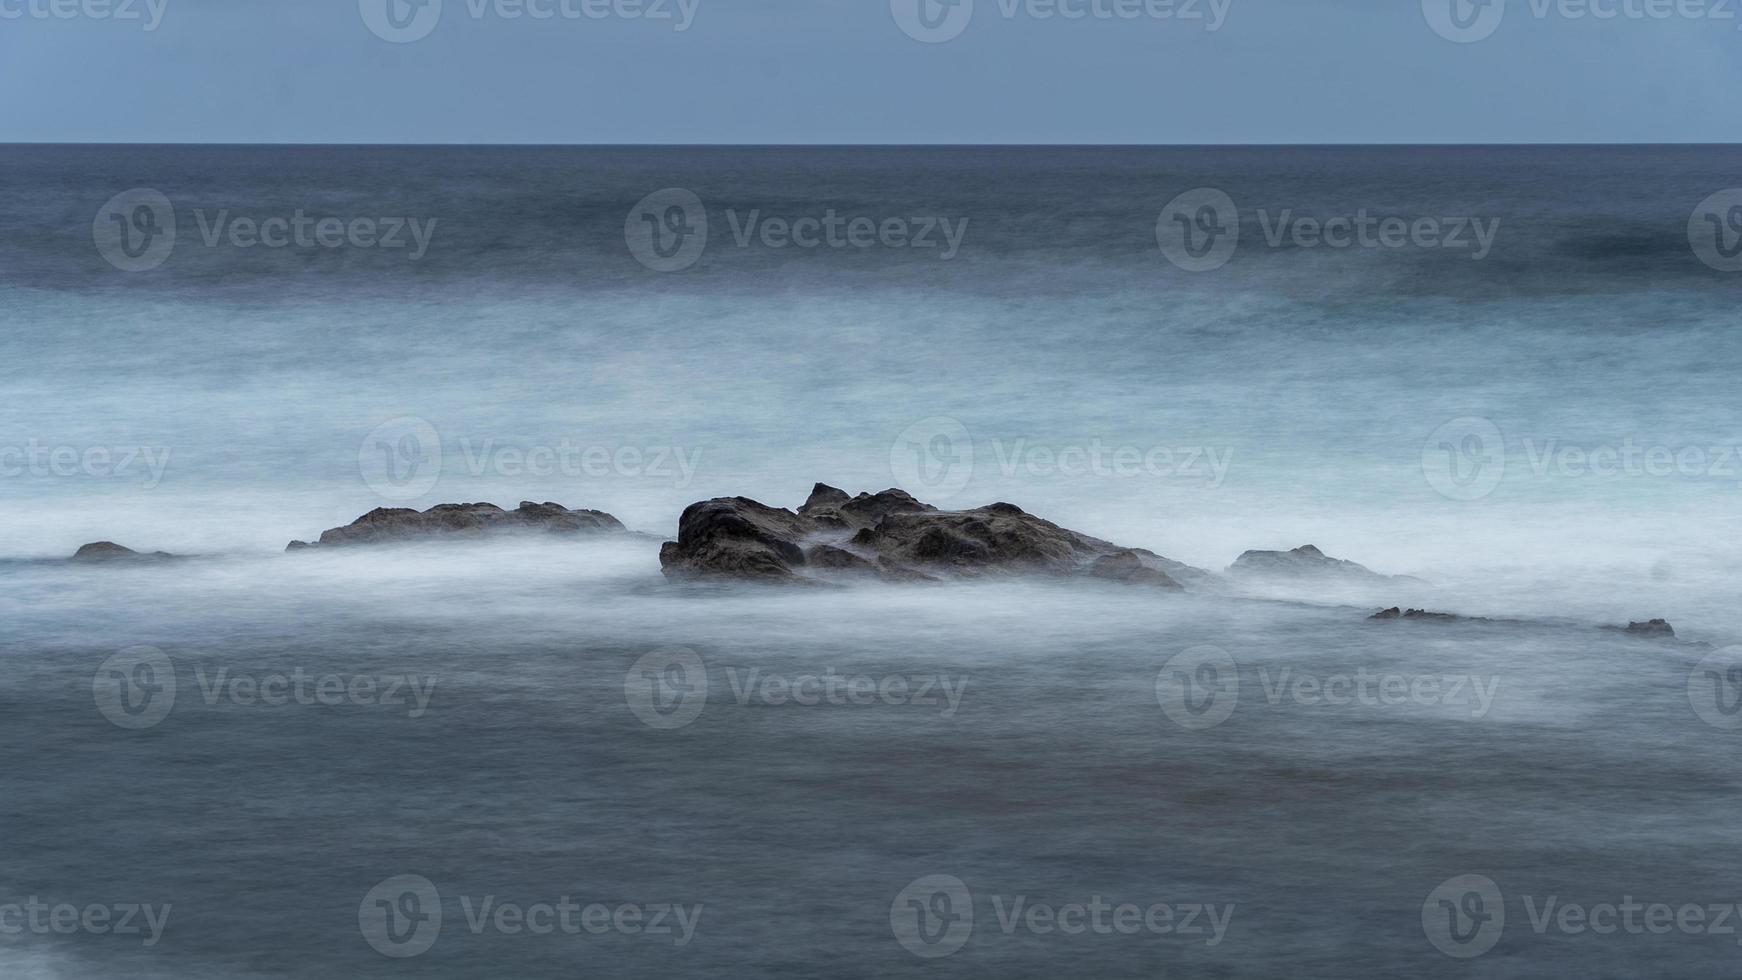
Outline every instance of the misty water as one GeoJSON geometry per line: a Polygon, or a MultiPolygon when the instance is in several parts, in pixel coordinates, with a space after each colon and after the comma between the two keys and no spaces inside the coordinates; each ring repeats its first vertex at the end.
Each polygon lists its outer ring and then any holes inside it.
{"type": "Polygon", "coordinates": [[[1742,166],[1735,148],[930,149],[11,147],[0,153],[0,811],[0,976],[29,978],[884,976],[1692,976],[1724,973],[1742,952],[1719,926],[1578,931],[1554,916],[1625,902],[1735,909],[1735,680],[1739,411],[1738,283],[1689,248],[1689,215],[1742,166]],[[1307,545],[1407,580],[1362,584],[1230,579],[1179,594],[1070,580],[779,589],[666,582],[657,553],[689,502],[733,494],[794,508],[819,480],[854,492],[899,486],[943,507],[1007,501],[1062,525],[1219,572],[1245,551],[1307,545]],[[376,507],[526,499],[610,511],[639,535],[283,552],[376,507]],[[1273,222],[1369,213],[1490,223],[1491,246],[1335,249],[1266,239],[1273,222]],[[242,247],[209,229],[297,214],[417,220],[428,247],[242,247]],[[1241,246],[1224,268],[1191,273],[1157,248],[1157,218],[1178,194],[1221,188],[1241,211],[1241,246]],[[706,202],[708,248],[688,269],[650,270],[625,243],[625,219],[649,193],[674,186],[706,202]],[[931,247],[777,247],[735,234],[749,221],[825,216],[942,220],[931,247]],[[126,273],[92,243],[106,201],[138,187],[174,202],[177,244],[160,268],[126,273]],[[1491,880],[1506,918],[1490,950],[1460,959],[1423,922],[1448,881],[1491,880]],[[413,955],[359,923],[407,875],[439,890],[440,935],[413,955]],[[1159,677],[1207,648],[1235,664],[1236,694],[1221,721],[1169,710],[1159,677]],[[174,688],[173,711],[138,728],[103,709],[108,671],[145,648],[174,688]],[[636,702],[645,667],[676,651],[699,658],[706,678],[681,725],[636,702]],[[950,876],[973,931],[917,939],[896,926],[915,883],[950,876]],[[14,928],[35,905],[168,908],[161,930],[14,928]],[[1058,910],[1101,903],[1170,915],[1166,927],[1060,930],[1058,910]],[[567,902],[617,918],[541,935],[497,911],[567,902]],[[61,560],[99,539],[190,557],[168,564],[81,566],[61,560]],[[435,433],[407,485],[378,454],[381,431],[435,433]],[[1424,607],[1485,620],[1370,622],[1387,606],[1424,607]],[[1660,616],[1675,625],[1673,642],[1601,629],[1660,616]],[[308,677],[307,695],[266,704],[259,684],[308,677]],[[797,699],[833,678],[864,696],[797,699]],[[1362,677],[1375,697],[1326,697],[1362,677]]]}

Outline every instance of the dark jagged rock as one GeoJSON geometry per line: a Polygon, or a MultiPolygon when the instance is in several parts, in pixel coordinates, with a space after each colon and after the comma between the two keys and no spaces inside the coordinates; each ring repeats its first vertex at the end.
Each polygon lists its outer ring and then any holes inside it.
{"type": "Polygon", "coordinates": [[[805,551],[807,567],[840,573],[877,575],[880,571],[877,564],[850,551],[829,545],[814,545],[805,551]]]}
{"type": "Polygon", "coordinates": [[[827,526],[856,529],[874,526],[890,513],[913,513],[936,512],[936,508],[918,501],[906,492],[896,489],[885,490],[877,494],[860,493],[857,497],[849,497],[844,491],[818,483],[804,505],[799,508],[798,514],[827,526]]]}
{"type": "Polygon", "coordinates": [[[1285,552],[1253,550],[1244,553],[1228,568],[1231,574],[1301,578],[1334,579],[1351,582],[1382,582],[1415,581],[1404,576],[1388,576],[1373,571],[1355,562],[1329,557],[1316,547],[1309,544],[1285,552]]]}
{"type": "Polygon", "coordinates": [[[1190,568],[1146,552],[1124,548],[1032,516],[1013,504],[999,503],[965,511],[941,511],[897,489],[855,496],[819,483],[798,512],[773,508],[747,498],[719,498],[690,505],[680,517],[678,539],[662,546],[661,564],[668,577],[720,576],[778,581],[874,572],[883,579],[903,581],[1018,574],[1065,576],[1085,575],[1178,589],[1168,567],[1190,568]],[[1097,561],[1110,558],[1115,560],[1095,571],[1097,561]]]}
{"type": "Polygon", "coordinates": [[[1657,618],[1642,622],[1630,622],[1627,627],[1605,627],[1608,629],[1620,631],[1630,635],[1648,638],[1664,638],[1671,639],[1675,638],[1675,631],[1665,619],[1657,618]]]}
{"type": "MultiPolygon", "coordinates": [[[[376,508],[347,526],[327,530],[320,535],[318,547],[330,547],[394,543],[447,537],[476,538],[488,535],[537,533],[566,534],[626,532],[624,526],[613,516],[597,510],[572,510],[555,503],[522,502],[515,511],[507,511],[490,503],[442,504],[421,512],[407,508],[376,508]]],[[[286,551],[302,550],[318,545],[295,540],[288,545],[286,551]]]]}
{"type": "Polygon", "coordinates": [[[1400,610],[1397,606],[1382,610],[1368,618],[1372,620],[1394,620],[1399,619],[1441,621],[1462,621],[1470,618],[1452,614],[1436,612],[1430,612],[1423,609],[1414,609],[1400,610]]]}
{"type": "Polygon", "coordinates": [[[103,541],[86,544],[80,547],[69,560],[74,562],[87,563],[159,561],[175,557],[164,552],[141,553],[108,541],[103,541]]]}
{"type": "Polygon", "coordinates": [[[1164,571],[1145,563],[1142,555],[1137,550],[1127,550],[1095,559],[1090,565],[1088,574],[1093,577],[1135,585],[1147,585],[1176,590],[1184,588],[1164,571]]]}
{"type": "Polygon", "coordinates": [[[817,530],[816,522],[787,510],[771,508],[748,498],[716,498],[692,504],[680,516],[678,540],[662,544],[660,562],[667,577],[714,574],[754,579],[777,580],[794,578],[793,568],[805,564],[804,551],[797,542],[817,530]]]}

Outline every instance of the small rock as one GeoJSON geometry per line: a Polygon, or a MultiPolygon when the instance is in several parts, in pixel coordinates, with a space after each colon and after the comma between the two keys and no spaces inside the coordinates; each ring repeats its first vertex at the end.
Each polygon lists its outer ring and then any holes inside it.
{"type": "Polygon", "coordinates": [[[444,537],[476,538],[487,535],[525,533],[623,533],[627,529],[613,516],[597,510],[572,510],[553,502],[537,503],[523,500],[515,511],[506,511],[490,503],[441,504],[422,512],[407,508],[376,508],[348,525],[323,531],[317,545],[293,541],[286,550],[308,548],[390,543],[444,537]]]}
{"type": "Polygon", "coordinates": [[[1434,612],[1430,612],[1424,609],[1414,609],[1400,610],[1397,606],[1379,611],[1368,618],[1372,620],[1395,620],[1400,619],[1411,620],[1452,621],[1463,620],[1467,618],[1453,614],[1434,612]]]}
{"type": "Polygon", "coordinates": [[[141,553],[108,541],[102,541],[82,545],[69,560],[84,563],[94,563],[120,561],[156,561],[175,557],[164,552],[141,553]]]}
{"type": "Polygon", "coordinates": [[[1139,553],[1132,549],[1097,558],[1090,566],[1088,574],[1092,577],[1136,585],[1147,585],[1180,591],[1184,587],[1160,569],[1146,565],[1139,553]]]}
{"type": "Polygon", "coordinates": [[[1642,622],[1631,622],[1623,631],[1629,634],[1650,637],[1675,638],[1675,631],[1665,619],[1657,618],[1642,622]]]}
{"type": "Polygon", "coordinates": [[[1304,578],[1339,579],[1355,582],[1381,582],[1414,581],[1404,577],[1383,575],[1355,562],[1329,557],[1316,547],[1309,544],[1285,552],[1253,550],[1243,553],[1228,569],[1232,574],[1304,578]]]}

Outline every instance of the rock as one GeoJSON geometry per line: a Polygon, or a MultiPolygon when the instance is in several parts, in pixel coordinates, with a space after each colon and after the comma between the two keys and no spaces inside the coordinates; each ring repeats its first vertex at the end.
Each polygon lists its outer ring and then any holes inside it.
{"type": "Polygon", "coordinates": [[[122,561],[155,561],[173,558],[174,556],[164,552],[141,553],[108,541],[87,543],[80,547],[69,560],[81,563],[96,563],[122,561]]]}
{"type": "Polygon", "coordinates": [[[1621,631],[1631,635],[1653,638],[1675,638],[1675,633],[1670,624],[1664,619],[1657,618],[1642,622],[1631,622],[1621,631]]]}
{"type": "Polygon", "coordinates": [[[855,495],[818,483],[798,512],[773,508],[744,497],[719,498],[690,505],[680,517],[678,539],[662,546],[660,563],[669,578],[716,576],[774,581],[875,573],[888,581],[921,581],[947,577],[1028,574],[1095,577],[1179,589],[1168,567],[1190,568],[1152,553],[1117,546],[1030,515],[1011,503],[998,503],[965,511],[941,511],[898,489],[855,495]],[[1115,560],[1095,571],[1095,562],[1109,557],[1115,560]]]}
{"type": "Polygon", "coordinates": [[[623,533],[627,529],[610,514],[594,510],[571,510],[559,504],[522,501],[515,511],[506,511],[490,503],[441,504],[422,512],[407,508],[376,508],[349,525],[322,532],[317,545],[295,540],[287,546],[286,551],[310,548],[393,543],[446,537],[475,538],[505,534],[540,534],[623,533]]]}
{"type": "Polygon", "coordinates": [[[811,546],[805,553],[806,565],[811,568],[843,573],[877,575],[880,567],[873,562],[844,549],[828,545],[819,545],[811,546]]]}
{"type": "Polygon", "coordinates": [[[1229,568],[1230,573],[1239,575],[1329,579],[1338,579],[1351,582],[1377,582],[1415,581],[1407,577],[1382,575],[1354,562],[1326,556],[1319,548],[1309,544],[1286,552],[1253,550],[1243,553],[1229,568]]]}
{"type": "Polygon", "coordinates": [[[660,562],[667,577],[679,578],[697,575],[716,575],[765,580],[779,580],[795,578],[794,567],[805,565],[805,553],[797,542],[820,529],[818,521],[783,509],[771,508],[748,498],[718,498],[691,504],[680,516],[678,540],[662,544],[660,562]]]}
{"type": "Polygon", "coordinates": [[[1088,573],[1091,577],[1111,580],[1134,585],[1147,585],[1176,590],[1184,588],[1164,571],[1145,564],[1141,555],[1135,550],[1127,550],[1098,558],[1091,563],[1088,573]]]}
{"type": "Polygon", "coordinates": [[[1423,609],[1411,609],[1400,611],[1398,607],[1393,607],[1379,611],[1368,618],[1372,620],[1394,620],[1398,619],[1415,620],[1450,621],[1461,621],[1468,618],[1453,614],[1434,612],[1430,612],[1423,609]]]}
{"type": "Polygon", "coordinates": [[[850,499],[845,492],[818,482],[804,505],[799,508],[798,514],[829,526],[856,529],[873,526],[891,513],[911,513],[936,512],[936,508],[918,501],[904,491],[892,489],[876,494],[862,493],[850,499]]]}

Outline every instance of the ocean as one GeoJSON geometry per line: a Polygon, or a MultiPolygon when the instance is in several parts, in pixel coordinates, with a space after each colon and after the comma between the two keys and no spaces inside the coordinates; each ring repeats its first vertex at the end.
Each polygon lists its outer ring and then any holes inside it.
{"type": "Polygon", "coordinates": [[[27,980],[647,976],[1103,977],[1718,976],[1736,962],[1742,897],[1724,854],[1736,848],[1739,528],[1742,192],[1742,150],[1734,147],[346,147],[7,145],[0,157],[0,975],[27,980]],[[1178,594],[1055,580],[789,589],[667,583],[657,557],[687,503],[737,494],[795,508],[819,481],[855,492],[900,487],[945,508],[1007,501],[1064,526],[1219,572],[1247,550],[1309,545],[1401,580],[1237,581],[1178,594]],[[639,535],[283,553],[376,507],[523,499],[609,511],[639,535]],[[184,560],[95,567],[62,560],[101,539],[184,560]],[[1222,699],[1168,701],[1171,674],[1212,657],[1222,699]],[[1389,605],[1461,614],[1457,622],[1367,620],[1389,605]],[[677,656],[691,665],[675,714],[658,677],[677,656]],[[1600,629],[1663,617],[1674,642],[1600,629]],[[143,714],[114,684],[156,692],[143,714]]]}

